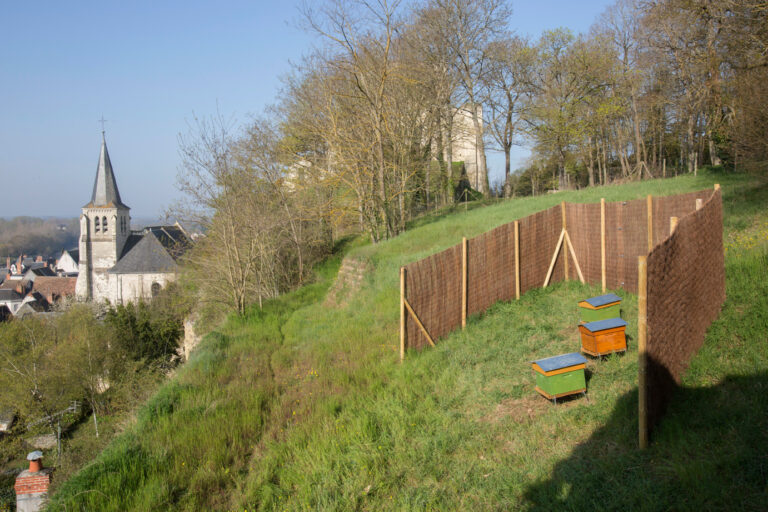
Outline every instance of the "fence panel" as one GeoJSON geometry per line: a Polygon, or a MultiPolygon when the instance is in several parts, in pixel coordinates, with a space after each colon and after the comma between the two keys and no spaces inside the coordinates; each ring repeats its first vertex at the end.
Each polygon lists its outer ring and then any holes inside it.
{"type": "Polygon", "coordinates": [[[602,276],[601,249],[601,221],[600,204],[568,203],[566,207],[567,230],[585,280],[589,283],[601,285],[602,276]]]}
{"type": "MultiPolygon", "coordinates": [[[[406,266],[406,298],[433,339],[441,337],[455,329],[461,325],[461,245],[458,245],[406,266]]],[[[421,348],[428,343],[411,315],[406,315],[407,348],[421,348]]]]}
{"type": "Polygon", "coordinates": [[[633,293],[637,293],[637,257],[647,254],[647,208],[645,199],[606,203],[606,254],[607,266],[606,271],[608,288],[622,288],[633,293]]]}
{"type": "MultiPolygon", "coordinates": [[[[562,229],[561,207],[559,205],[526,217],[519,220],[520,232],[521,289],[522,293],[542,286],[545,278],[562,229]]],[[[551,279],[552,283],[564,279],[563,260],[563,252],[562,249],[557,259],[551,279]]]]}
{"type": "Polygon", "coordinates": [[[502,300],[509,300],[515,296],[514,223],[508,223],[468,240],[468,315],[482,312],[496,302],[502,300]]]}
{"type": "MultiPolygon", "coordinates": [[[[701,209],[682,217],[674,234],[655,247],[647,259],[647,366],[646,370],[647,426],[648,431],[657,423],[689,363],[690,359],[702,345],[707,328],[717,317],[725,297],[725,283],[721,192],[717,189],[701,209]]],[[[690,212],[690,196],[682,199],[690,212]]]]}
{"type": "Polygon", "coordinates": [[[670,235],[670,217],[676,217],[680,218],[695,210],[696,199],[708,200],[713,193],[708,190],[703,190],[679,195],[653,198],[653,238],[654,246],[665,240],[670,235]]]}

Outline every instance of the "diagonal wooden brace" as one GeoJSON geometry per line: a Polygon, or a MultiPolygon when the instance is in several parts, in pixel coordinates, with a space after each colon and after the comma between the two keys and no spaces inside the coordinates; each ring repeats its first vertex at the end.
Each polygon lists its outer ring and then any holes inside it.
{"type": "Polygon", "coordinates": [[[404,299],[404,304],[409,313],[411,314],[415,322],[427,339],[427,340],[432,347],[435,347],[435,344],[432,338],[421,321],[418,316],[412,308],[407,299],[404,299]]]}

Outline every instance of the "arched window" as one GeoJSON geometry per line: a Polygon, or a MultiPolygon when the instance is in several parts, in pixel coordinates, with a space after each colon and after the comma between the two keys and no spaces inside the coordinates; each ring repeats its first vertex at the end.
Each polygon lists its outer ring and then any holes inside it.
{"type": "Polygon", "coordinates": [[[100,221],[99,217],[95,217],[94,222],[94,229],[96,233],[100,232],[100,221]]]}
{"type": "Polygon", "coordinates": [[[156,297],[160,292],[161,288],[160,284],[154,281],[151,285],[151,293],[152,297],[156,297]]]}
{"type": "Polygon", "coordinates": [[[102,229],[105,234],[108,230],[108,224],[106,216],[102,217],[102,229]]]}

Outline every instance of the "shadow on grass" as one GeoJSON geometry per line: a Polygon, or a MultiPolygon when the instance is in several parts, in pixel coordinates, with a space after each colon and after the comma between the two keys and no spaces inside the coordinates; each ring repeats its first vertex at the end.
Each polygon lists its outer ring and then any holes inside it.
{"type": "Polygon", "coordinates": [[[620,397],[608,421],[586,441],[576,447],[568,458],[556,464],[550,479],[532,484],[525,490],[525,498],[530,510],[540,511],[563,510],[765,510],[768,500],[768,372],[749,376],[729,376],[716,386],[701,388],[676,388],[666,414],[652,435],[650,448],[642,453],[637,448],[637,389],[620,397]]]}

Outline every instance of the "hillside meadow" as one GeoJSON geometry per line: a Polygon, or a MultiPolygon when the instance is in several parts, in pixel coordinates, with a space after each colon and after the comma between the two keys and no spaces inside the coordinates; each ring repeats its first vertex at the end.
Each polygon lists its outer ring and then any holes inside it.
{"type": "Polygon", "coordinates": [[[760,510],[768,500],[768,344],[768,183],[761,179],[709,170],[693,175],[454,208],[420,219],[401,236],[372,246],[354,239],[316,269],[316,281],[238,317],[231,317],[206,337],[187,364],[146,403],[121,435],[91,463],[66,482],[58,482],[48,510],[492,510],[613,509],[658,510],[727,509],[760,510]],[[433,349],[409,353],[401,365],[398,356],[399,289],[397,268],[497,226],[564,201],[591,202],[674,194],[711,187],[720,182],[724,192],[727,300],[646,452],[637,451],[637,404],[636,297],[620,290],[629,338],[628,353],[588,362],[588,395],[553,406],[534,392],[529,360],[578,349],[578,299],[601,293],[597,287],[568,282],[525,294],[519,301],[498,304],[470,320],[466,330],[452,333],[433,349]],[[344,256],[367,260],[373,266],[361,289],[348,295],[341,306],[326,303],[325,297],[344,256]]]}

